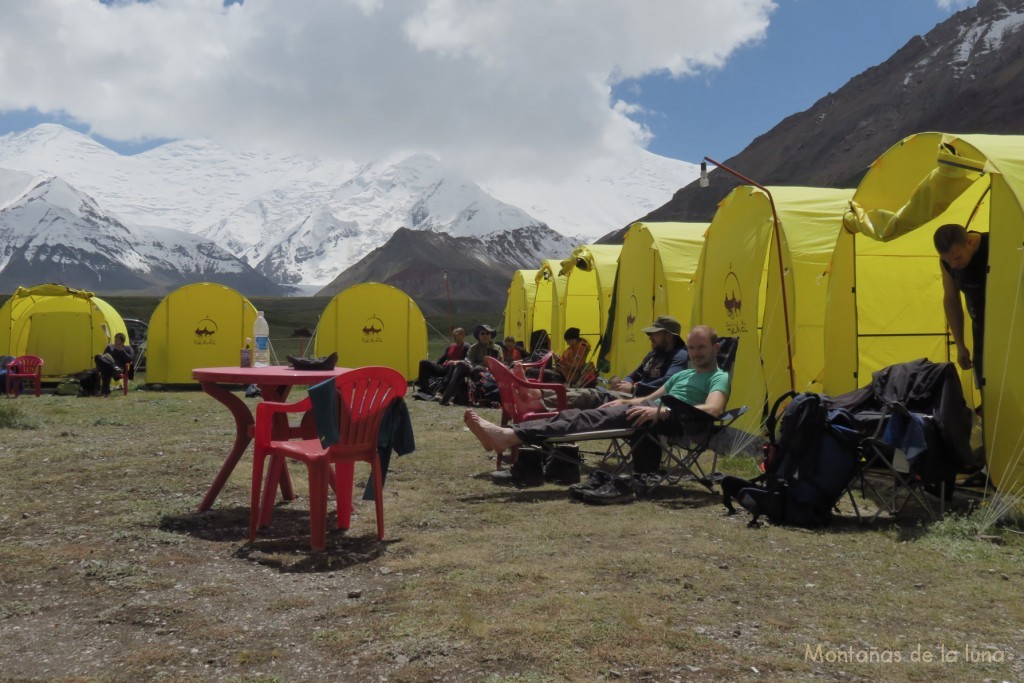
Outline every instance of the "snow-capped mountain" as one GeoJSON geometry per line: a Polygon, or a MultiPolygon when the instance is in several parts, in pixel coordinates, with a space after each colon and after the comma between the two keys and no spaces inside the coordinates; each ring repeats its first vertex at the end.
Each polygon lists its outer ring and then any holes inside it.
{"type": "Polygon", "coordinates": [[[129,226],[104,212],[93,199],[56,177],[40,177],[9,171],[0,171],[0,290],[11,291],[19,285],[50,281],[71,283],[80,288],[110,292],[135,292],[160,293],[192,281],[215,280],[253,293],[282,294],[284,289],[252,270],[249,266],[208,240],[178,230],[129,226]]]}
{"type": "MultiPolygon", "coordinates": [[[[490,193],[432,157],[420,154],[367,164],[253,152],[233,152],[206,141],[177,141],[134,156],[119,155],[87,136],[58,125],[44,124],[24,132],[0,136],[0,167],[34,175],[56,177],[94,199],[97,206],[124,226],[178,230],[206,238],[277,283],[322,286],[385,242],[401,227],[445,233],[458,237],[499,236],[488,244],[498,250],[501,244],[537,243],[539,249],[560,249],[556,252],[492,252],[485,257],[506,264],[536,265],[540,258],[561,257],[582,241],[619,226],[664,201],[672,190],[697,173],[691,164],[664,159],[642,151],[621,163],[585,169],[577,180],[568,179],[553,184],[523,181],[493,182],[490,193]],[[523,229],[533,231],[545,225],[558,229],[537,242],[535,231],[513,240],[499,237],[523,229]]],[[[0,182],[0,197],[10,194],[0,182]]]]}

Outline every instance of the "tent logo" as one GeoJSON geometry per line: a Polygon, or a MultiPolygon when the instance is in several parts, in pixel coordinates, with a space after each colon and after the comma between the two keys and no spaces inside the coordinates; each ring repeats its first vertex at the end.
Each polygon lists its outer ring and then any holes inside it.
{"type": "Polygon", "coordinates": [[[362,330],[362,343],[382,343],[384,340],[381,335],[384,326],[382,320],[374,315],[365,320],[362,330]]]}
{"type": "Polygon", "coordinates": [[[736,274],[731,269],[730,263],[730,271],[727,275],[724,282],[724,299],[723,303],[727,317],[726,328],[731,335],[747,332],[747,328],[742,315],[742,306],[743,298],[739,280],[736,274]]]}
{"type": "Polygon", "coordinates": [[[215,336],[218,330],[217,323],[207,317],[201,320],[196,324],[193,341],[194,345],[215,345],[216,341],[215,336]]]}
{"type": "Polygon", "coordinates": [[[635,293],[632,289],[630,299],[629,306],[626,317],[626,326],[625,343],[633,343],[636,339],[634,327],[636,321],[638,308],[638,302],[635,293]]]}

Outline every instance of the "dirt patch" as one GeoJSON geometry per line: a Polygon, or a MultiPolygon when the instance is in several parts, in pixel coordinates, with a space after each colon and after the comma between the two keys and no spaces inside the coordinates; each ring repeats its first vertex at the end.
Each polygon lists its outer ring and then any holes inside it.
{"type": "MultiPolygon", "coordinates": [[[[497,488],[483,475],[493,465],[461,423],[461,410],[411,401],[418,451],[395,461],[385,491],[386,542],[376,542],[373,505],[358,504],[350,532],[329,531],[327,553],[310,553],[304,470],[291,467],[299,500],[277,504],[272,525],[248,544],[248,455],[209,512],[194,512],[226,453],[234,430],[228,412],[200,392],[157,393],[133,391],[127,398],[81,399],[48,396],[11,401],[29,410],[36,427],[0,429],[0,680],[216,680],[243,681],[341,680],[808,680],[1014,680],[1024,677],[1021,661],[1024,574],[1019,534],[1007,534],[1002,545],[945,536],[917,521],[884,521],[866,530],[844,516],[831,530],[810,532],[768,526],[749,530],[746,516],[726,517],[715,496],[695,485],[674,487],[633,505],[596,508],[569,501],[563,487],[497,488]],[[910,661],[915,652],[957,656],[957,661],[910,661]]],[[[750,462],[726,463],[740,473],[750,462]]]]}

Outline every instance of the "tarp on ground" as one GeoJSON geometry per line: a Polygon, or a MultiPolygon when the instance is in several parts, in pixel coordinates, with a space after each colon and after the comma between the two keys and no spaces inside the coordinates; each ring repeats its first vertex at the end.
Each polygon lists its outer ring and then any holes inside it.
{"type": "Polygon", "coordinates": [[[764,191],[750,185],[737,187],[721,203],[707,231],[691,323],[712,325],[720,335],[740,338],[733,374],[731,406],[746,405],[751,409],[735,426],[751,434],[761,433],[765,403],[788,391],[820,391],[824,371],[823,324],[827,295],[828,267],[852,190],[793,187],[769,187],[780,227],[776,241],[772,203],[764,191]]]}
{"type": "Polygon", "coordinates": [[[609,319],[611,333],[606,329],[602,355],[610,364],[610,372],[621,377],[634,370],[651,348],[647,336],[641,332],[659,315],[672,315],[680,321],[685,335],[690,318],[692,299],[707,223],[682,223],[678,222],[648,223],[638,222],[631,225],[624,238],[619,257],[619,264],[609,319]]]}
{"type": "Polygon", "coordinates": [[[94,355],[101,352],[119,332],[127,335],[127,329],[121,317],[112,306],[92,293],[56,284],[44,284],[26,288],[20,286],[0,310],[0,355],[33,355],[44,359],[43,378],[48,381],[94,367],[94,355]]]}
{"type": "Polygon", "coordinates": [[[424,317],[418,306],[405,292],[392,286],[380,283],[363,283],[347,288],[335,296],[324,309],[317,328],[315,344],[315,356],[322,356],[338,352],[338,366],[354,368],[368,366],[384,366],[392,368],[409,380],[417,378],[419,361],[427,356],[427,329],[424,317]]]}
{"type": "MultiPolygon", "coordinates": [[[[826,391],[837,394],[868,383],[872,372],[888,365],[925,356],[933,361],[950,361],[950,343],[943,308],[940,263],[931,240],[936,227],[953,222],[990,235],[985,324],[984,375],[980,393],[984,410],[984,442],[990,477],[1003,492],[1022,492],[1024,485],[1024,278],[1024,136],[964,135],[921,133],[898,142],[874,162],[857,189],[833,263],[826,335],[827,360],[826,391]]],[[[971,373],[965,372],[962,381],[969,386],[971,373]]]]}
{"type": "MultiPolygon", "coordinates": [[[[240,352],[248,338],[253,338],[253,325],[257,316],[256,308],[240,293],[223,285],[212,283],[194,283],[179,288],[171,292],[158,304],[149,321],[146,357],[146,384],[193,384],[192,369],[201,367],[239,366],[240,352]]],[[[274,320],[268,319],[272,338],[274,333],[274,320]]]]}
{"type": "Polygon", "coordinates": [[[513,275],[508,292],[507,300],[504,314],[504,323],[503,336],[512,336],[528,345],[533,328],[533,308],[536,289],[536,270],[517,270],[513,275]]]}
{"type": "Polygon", "coordinates": [[[564,299],[567,277],[559,274],[561,267],[560,261],[552,259],[545,259],[537,271],[535,278],[536,287],[533,311],[533,330],[546,329],[551,340],[551,349],[557,352],[563,351],[566,346],[563,338],[564,326],[564,299]]]}
{"type": "Polygon", "coordinates": [[[581,336],[590,343],[592,354],[597,354],[600,339],[607,325],[609,311],[614,290],[619,255],[622,247],[618,245],[585,245],[576,248],[570,257],[562,261],[560,273],[567,277],[564,308],[564,329],[577,326],[581,331],[581,336]]]}

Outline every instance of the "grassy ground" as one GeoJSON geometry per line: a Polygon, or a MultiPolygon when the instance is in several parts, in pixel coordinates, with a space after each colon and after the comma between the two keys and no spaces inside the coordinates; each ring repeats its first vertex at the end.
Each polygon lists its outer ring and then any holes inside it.
{"type": "MultiPolygon", "coordinates": [[[[747,528],[745,515],[726,517],[716,498],[696,485],[669,488],[647,502],[601,508],[570,502],[564,488],[552,485],[522,490],[492,486],[486,475],[493,465],[461,423],[461,410],[410,401],[418,450],[397,460],[386,486],[386,542],[375,541],[372,504],[359,504],[350,532],[329,532],[327,554],[310,554],[304,471],[291,467],[300,499],[278,505],[273,522],[252,545],[247,542],[249,457],[245,457],[210,512],[193,512],[229,447],[234,426],[224,407],[200,392],[132,392],[126,397],[83,399],[49,396],[0,401],[0,680],[125,681],[469,680],[476,681],[620,680],[653,681],[724,680],[996,681],[1024,679],[1023,543],[1015,529],[995,530],[1003,545],[975,539],[972,518],[952,518],[931,527],[910,519],[862,528],[845,516],[830,530],[813,532],[776,527],[747,528]]],[[[751,472],[750,460],[727,461],[732,472],[751,472]]]]}

